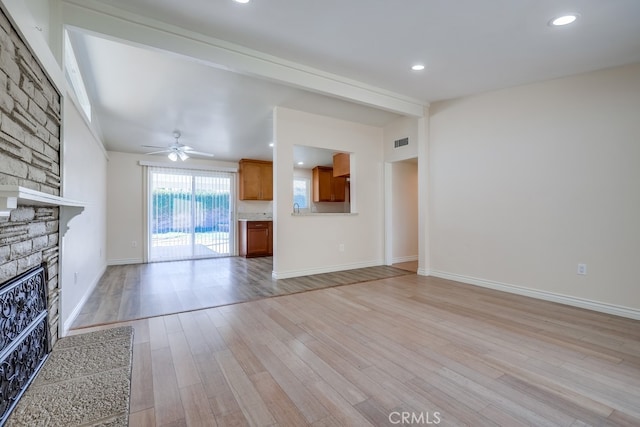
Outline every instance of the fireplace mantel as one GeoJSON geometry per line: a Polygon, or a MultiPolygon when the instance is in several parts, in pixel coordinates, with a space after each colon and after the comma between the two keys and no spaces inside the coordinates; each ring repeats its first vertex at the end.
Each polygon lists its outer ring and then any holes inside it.
{"type": "Polygon", "coordinates": [[[20,206],[45,206],[60,207],[60,228],[59,232],[63,235],[68,231],[68,224],[71,219],[81,213],[84,209],[85,205],[81,202],[49,194],[23,187],[14,185],[0,185],[0,221],[9,217],[12,211],[20,206]]]}

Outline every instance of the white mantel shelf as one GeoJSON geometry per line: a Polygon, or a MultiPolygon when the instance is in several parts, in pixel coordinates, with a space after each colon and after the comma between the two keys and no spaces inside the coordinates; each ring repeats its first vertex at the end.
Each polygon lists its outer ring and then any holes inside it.
{"type": "Polygon", "coordinates": [[[68,222],[74,217],[78,215],[84,210],[85,204],[81,202],[53,195],[24,187],[13,185],[0,185],[0,220],[9,218],[11,211],[21,206],[43,206],[60,207],[60,234],[64,235],[68,229],[68,222]]]}

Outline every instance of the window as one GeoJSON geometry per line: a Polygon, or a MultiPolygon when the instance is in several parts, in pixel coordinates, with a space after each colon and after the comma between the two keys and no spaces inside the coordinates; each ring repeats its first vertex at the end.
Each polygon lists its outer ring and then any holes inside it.
{"type": "Polygon", "coordinates": [[[188,170],[154,167],[149,167],[149,246],[148,257],[149,261],[160,261],[217,257],[233,255],[235,241],[232,220],[233,202],[235,198],[234,175],[227,172],[188,170]]]}
{"type": "Polygon", "coordinates": [[[87,94],[85,85],[81,76],[76,57],[67,31],[65,29],[64,36],[64,61],[65,75],[75,94],[86,117],[90,122],[92,117],[91,112],[91,105],[87,94]]]}
{"type": "Polygon", "coordinates": [[[294,178],[293,185],[293,200],[295,208],[304,209],[309,209],[310,189],[310,180],[306,178],[294,178]]]}

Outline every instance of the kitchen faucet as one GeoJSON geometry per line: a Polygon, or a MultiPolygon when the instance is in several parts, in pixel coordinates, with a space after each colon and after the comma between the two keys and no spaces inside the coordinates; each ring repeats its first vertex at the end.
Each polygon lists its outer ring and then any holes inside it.
{"type": "Polygon", "coordinates": [[[294,203],[293,205],[293,209],[295,214],[299,214],[300,212],[299,204],[298,203],[294,203]]]}

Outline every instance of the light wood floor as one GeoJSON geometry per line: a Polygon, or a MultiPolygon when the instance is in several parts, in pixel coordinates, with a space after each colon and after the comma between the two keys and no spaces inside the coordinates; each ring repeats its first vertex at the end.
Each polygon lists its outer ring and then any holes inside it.
{"type": "Polygon", "coordinates": [[[417,263],[399,263],[397,267],[379,266],[278,280],[272,278],[272,257],[251,258],[226,257],[200,260],[112,266],[108,268],[71,327],[76,328],[163,315],[248,301],[274,296],[290,294],[329,287],[403,275],[415,270],[417,263]]]}
{"type": "Polygon", "coordinates": [[[403,412],[413,413],[424,424],[440,419],[440,425],[503,426],[640,426],[640,322],[443,280],[409,274],[399,277],[130,322],[135,329],[130,426],[228,426],[232,425],[287,426],[335,426],[396,425],[403,412]]]}
{"type": "Polygon", "coordinates": [[[410,262],[405,262],[393,264],[392,266],[398,268],[406,270],[415,273],[417,272],[419,265],[418,266],[418,261],[408,261],[410,262]]]}

